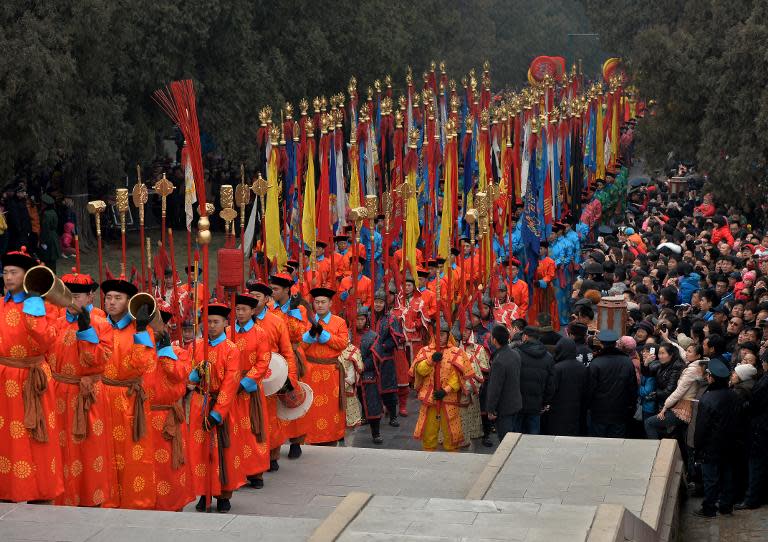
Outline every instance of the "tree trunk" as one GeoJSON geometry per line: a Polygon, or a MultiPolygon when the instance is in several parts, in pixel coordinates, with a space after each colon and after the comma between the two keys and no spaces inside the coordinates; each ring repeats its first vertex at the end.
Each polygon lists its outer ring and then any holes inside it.
{"type": "Polygon", "coordinates": [[[87,207],[88,202],[91,198],[88,191],[88,170],[81,158],[75,156],[65,171],[63,187],[66,197],[71,198],[74,203],[73,210],[76,217],[76,231],[79,236],[79,243],[81,251],[88,251],[93,249],[96,244],[94,225],[94,220],[88,212],[87,207]]]}

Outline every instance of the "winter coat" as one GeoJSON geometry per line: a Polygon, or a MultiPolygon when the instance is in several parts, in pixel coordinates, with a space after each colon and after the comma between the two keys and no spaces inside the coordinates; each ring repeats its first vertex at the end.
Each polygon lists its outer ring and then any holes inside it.
{"type": "Polygon", "coordinates": [[[663,404],[664,408],[670,409],[676,405],[680,400],[693,400],[697,398],[700,390],[700,374],[698,366],[698,362],[691,362],[684,370],[679,378],[675,389],[665,400],[663,404]]]}
{"type": "Polygon", "coordinates": [[[585,365],[576,359],[577,351],[577,346],[571,338],[561,338],[555,348],[555,363],[553,369],[553,384],[547,423],[548,433],[555,435],[561,435],[576,436],[580,435],[585,412],[589,370],[585,365]]]}
{"type": "Polygon", "coordinates": [[[766,373],[754,384],[748,410],[751,422],[751,429],[750,433],[752,446],[755,446],[764,453],[768,446],[768,373],[766,373]]]}
{"type": "Polygon", "coordinates": [[[545,404],[549,404],[552,393],[554,360],[543,344],[536,340],[530,340],[518,346],[517,350],[521,359],[521,368],[520,387],[523,403],[521,413],[526,414],[539,414],[545,404]]]}
{"type": "Polygon", "coordinates": [[[656,387],[656,380],[654,377],[646,375],[641,375],[641,378],[638,392],[642,408],[643,413],[656,414],[658,411],[655,397],[656,387]]]}
{"type": "Polygon", "coordinates": [[[681,277],[679,281],[679,292],[680,302],[690,304],[693,293],[700,289],[700,283],[701,277],[697,272],[693,272],[688,275],[681,277]]]}
{"type": "Polygon", "coordinates": [[[616,348],[605,348],[592,362],[589,367],[589,400],[588,405],[592,421],[598,423],[625,423],[633,416],[636,406],[638,394],[638,385],[633,364],[629,357],[616,348]]]}
{"type": "Polygon", "coordinates": [[[501,416],[516,415],[521,409],[523,404],[521,393],[521,357],[518,351],[508,345],[496,350],[491,356],[490,375],[486,385],[486,411],[501,416]]]}
{"type": "Polygon", "coordinates": [[[722,226],[713,230],[711,237],[711,244],[716,245],[721,241],[727,242],[729,246],[733,247],[734,243],[734,239],[730,231],[728,224],[727,223],[722,226]]]}
{"type": "Polygon", "coordinates": [[[699,401],[694,437],[694,447],[696,451],[697,458],[704,463],[711,463],[730,458],[737,447],[738,438],[736,427],[736,423],[741,403],[737,394],[727,387],[727,383],[716,383],[710,385],[699,401]]]}
{"type": "Polygon", "coordinates": [[[650,374],[656,378],[656,398],[657,404],[661,407],[669,396],[675,391],[679,379],[685,367],[684,363],[681,359],[677,359],[666,364],[658,363],[653,363],[650,367],[650,374]]]}

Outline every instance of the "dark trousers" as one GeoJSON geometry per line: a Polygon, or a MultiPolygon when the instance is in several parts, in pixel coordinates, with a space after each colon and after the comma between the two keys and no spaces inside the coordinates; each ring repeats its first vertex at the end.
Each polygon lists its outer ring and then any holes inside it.
{"type": "Polygon", "coordinates": [[[677,427],[684,423],[670,410],[668,409],[663,420],[659,419],[657,415],[653,415],[645,419],[644,423],[646,434],[649,439],[658,439],[667,438],[672,435],[677,427]]]}
{"type": "Polygon", "coordinates": [[[701,463],[704,488],[704,498],[702,502],[702,508],[705,514],[715,514],[719,506],[720,513],[728,513],[732,511],[733,505],[733,468],[730,462],[726,460],[706,462],[701,463]]]}
{"type": "Polygon", "coordinates": [[[523,434],[537,435],[541,434],[541,416],[538,414],[529,414],[519,413],[518,416],[519,420],[518,425],[518,431],[523,434]]]}
{"type": "Polygon", "coordinates": [[[386,393],[382,393],[381,396],[382,401],[386,408],[389,414],[390,418],[396,418],[397,416],[398,401],[397,392],[388,392],[386,393]]]}
{"type": "Polygon", "coordinates": [[[498,416],[495,421],[497,435],[500,443],[503,440],[506,434],[510,432],[519,432],[519,414],[511,414],[513,415],[498,416]]]}
{"type": "Polygon", "coordinates": [[[626,434],[626,423],[601,423],[590,420],[589,425],[589,436],[593,437],[610,438],[625,438],[626,434]]]}
{"type": "Polygon", "coordinates": [[[750,506],[758,506],[763,504],[766,490],[766,484],[768,484],[768,457],[764,448],[753,445],[751,446],[748,467],[748,484],[744,502],[750,506]]]}

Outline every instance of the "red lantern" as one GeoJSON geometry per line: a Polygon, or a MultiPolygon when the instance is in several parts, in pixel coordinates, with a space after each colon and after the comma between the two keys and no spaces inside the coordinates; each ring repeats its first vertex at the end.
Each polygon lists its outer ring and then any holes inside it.
{"type": "Polygon", "coordinates": [[[218,284],[225,288],[239,288],[242,283],[242,277],[244,264],[243,259],[243,255],[239,248],[222,248],[217,251],[218,275],[218,284]]]}

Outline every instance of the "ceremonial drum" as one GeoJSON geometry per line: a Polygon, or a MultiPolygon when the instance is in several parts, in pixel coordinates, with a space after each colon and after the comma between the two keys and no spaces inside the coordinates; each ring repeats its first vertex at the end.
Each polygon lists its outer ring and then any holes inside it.
{"type": "Polygon", "coordinates": [[[262,386],[265,396],[270,396],[275,394],[284,386],[288,376],[288,364],[285,358],[280,353],[272,352],[270,361],[266,376],[262,382],[262,386]]]}
{"type": "Polygon", "coordinates": [[[309,411],[314,399],[312,388],[306,383],[299,381],[299,387],[285,393],[282,393],[277,396],[278,400],[277,405],[277,417],[282,420],[287,421],[291,421],[296,420],[302,417],[309,411]]]}

